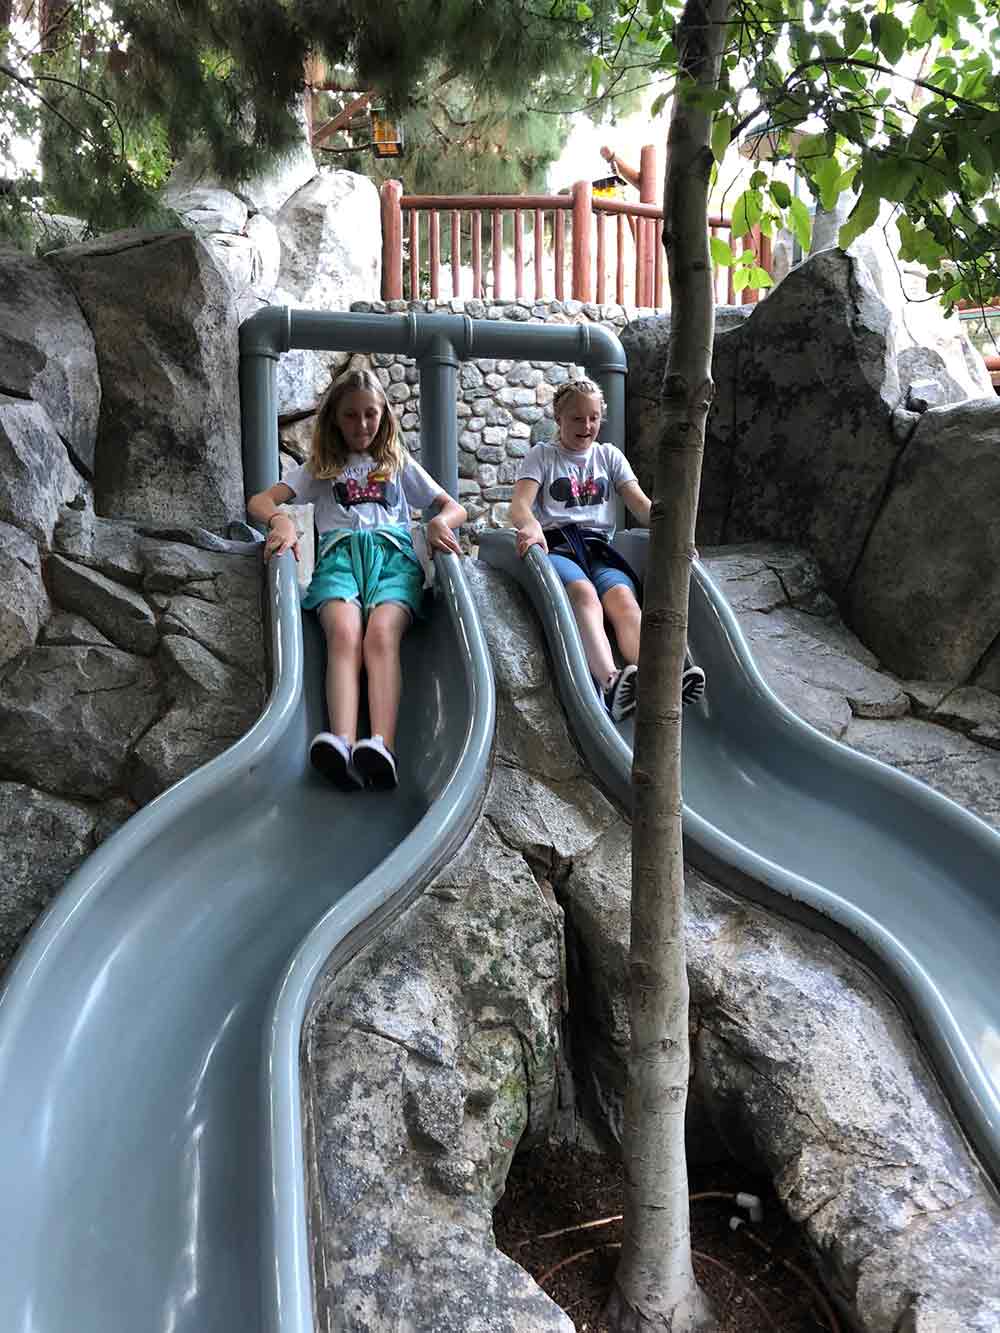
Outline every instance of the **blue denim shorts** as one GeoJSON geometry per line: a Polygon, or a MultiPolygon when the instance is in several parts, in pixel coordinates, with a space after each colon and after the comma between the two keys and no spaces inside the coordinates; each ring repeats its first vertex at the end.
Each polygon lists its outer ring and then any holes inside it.
{"type": "MultiPolygon", "coordinates": [[[[592,581],[601,600],[612,587],[624,586],[630,589],[634,595],[638,595],[634,581],[620,569],[600,559],[591,556],[590,561],[593,577],[592,581]]],[[[589,578],[581,566],[569,557],[557,554],[549,554],[549,560],[564,585],[589,578]]]]}

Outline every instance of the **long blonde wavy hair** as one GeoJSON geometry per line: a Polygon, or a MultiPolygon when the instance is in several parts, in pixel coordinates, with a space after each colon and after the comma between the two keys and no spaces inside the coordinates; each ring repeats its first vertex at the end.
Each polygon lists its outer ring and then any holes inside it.
{"type": "Polygon", "coordinates": [[[346,372],[332,381],[325,392],[318,408],[313,432],[309,464],[313,476],[320,480],[335,479],[350,462],[351,453],[336,421],[337,408],[347,393],[357,390],[369,391],[374,395],[382,410],[382,417],[369,451],[378,468],[387,470],[395,478],[406,464],[406,454],[401,441],[397,424],[381,382],[370,370],[360,369],[346,372]]]}

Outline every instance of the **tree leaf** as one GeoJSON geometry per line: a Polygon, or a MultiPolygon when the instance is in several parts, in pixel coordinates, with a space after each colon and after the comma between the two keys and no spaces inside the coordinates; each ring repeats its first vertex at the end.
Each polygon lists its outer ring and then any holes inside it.
{"type": "Polygon", "coordinates": [[[754,266],[749,269],[749,281],[748,285],[752,288],[761,289],[765,289],[773,286],[774,284],[772,277],[766,270],[758,266],[754,266]]]}
{"type": "Polygon", "coordinates": [[[879,194],[866,188],[862,193],[847,220],[840,229],[838,240],[839,247],[846,250],[854,240],[874,225],[878,218],[881,200],[879,194]]]}
{"type": "Polygon", "coordinates": [[[776,180],[769,183],[769,192],[776,205],[780,208],[784,209],[789,207],[792,198],[790,189],[786,182],[776,180]]]}
{"type": "Polygon", "coordinates": [[[732,115],[717,115],[712,126],[711,145],[713,155],[716,161],[721,163],[731,142],[733,121],[732,115]]]}
{"type": "Polygon", "coordinates": [[[890,63],[894,65],[901,59],[906,45],[907,31],[900,19],[893,13],[881,13],[873,16],[870,25],[873,44],[879,49],[890,63]]]}
{"type": "Polygon", "coordinates": [[[804,252],[808,252],[811,246],[812,234],[812,221],[807,207],[802,199],[793,196],[789,205],[789,217],[795,238],[804,252]]]}
{"type": "Polygon", "coordinates": [[[752,190],[746,190],[738,198],[733,210],[731,229],[731,235],[733,239],[737,239],[741,236],[747,234],[758,222],[762,213],[762,205],[759,193],[752,190]]]}
{"type": "Polygon", "coordinates": [[[714,236],[709,238],[710,250],[713,262],[719,266],[732,267],[734,263],[734,256],[729,244],[720,238],[714,236]]]}
{"type": "Polygon", "coordinates": [[[843,47],[846,54],[850,55],[859,47],[866,37],[867,31],[863,17],[855,11],[850,11],[846,18],[842,38],[843,47]]]}
{"type": "Polygon", "coordinates": [[[839,165],[835,159],[831,157],[819,163],[813,173],[813,179],[820,193],[820,201],[823,207],[829,211],[834,208],[840,193],[839,184],[842,173],[839,165]]]}
{"type": "Polygon", "coordinates": [[[594,11],[588,4],[580,2],[576,6],[576,17],[580,22],[585,21],[593,17],[594,11]]]}
{"type": "Polygon", "coordinates": [[[732,286],[735,293],[739,293],[749,285],[749,278],[750,270],[746,268],[735,269],[732,275],[732,286]]]}

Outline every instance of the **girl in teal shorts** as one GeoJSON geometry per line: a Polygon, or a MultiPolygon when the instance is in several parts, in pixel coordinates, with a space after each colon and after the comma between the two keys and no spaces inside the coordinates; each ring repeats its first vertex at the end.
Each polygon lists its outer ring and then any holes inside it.
{"type": "Polygon", "coordinates": [[[312,764],[341,789],[392,788],[398,783],[394,747],[401,688],[400,647],[403,634],[421,607],[425,577],[410,534],[411,508],[437,511],[425,527],[430,548],[461,553],[453,530],[466,521],[466,512],[404,450],[383,387],[372,373],[363,369],[339,376],[326,391],[318,409],[309,462],[295,469],[286,479],[251,497],[247,509],[252,518],[268,525],[265,560],[289,550],[299,559],[295,521],[278,507],[289,502],[312,503],[319,540],[316,567],[302,606],[316,609],[327,641],[326,692],[330,730],[318,733],[309,746],[312,764]],[[362,667],[366,671],[371,737],[358,739],[362,667]]]}

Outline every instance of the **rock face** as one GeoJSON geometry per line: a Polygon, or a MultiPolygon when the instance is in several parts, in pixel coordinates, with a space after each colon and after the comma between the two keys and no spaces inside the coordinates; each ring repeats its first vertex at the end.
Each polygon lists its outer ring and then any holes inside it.
{"type": "Polygon", "coordinates": [[[0,524],[0,564],[7,567],[8,600],[0,621],[0,779],[0,854],[13,872],[0,891],[0,966],[4,965],[35,915],[88,851],[138,807],[237,740],[252,725],[264,701],[257,545],[227,542],[201,529],[153,529],[65,508],[55,528],[47,570],[52,607],[40,579],[38,549],[21,531],[0,524]]]}
{"type": "Polygon", "coordinates": [[[281,246],[280,284],[304,307],[327,310],[347,310],[352,300],[378,300],[381,289],[381,218],[378,192],[371,181],[354,173],[335,171],[319,174],[295,192],[282,206],[275,219],[281,246]]]}
{"type": "Polygon", "coordinates": [[[43,409],[80,468],[90,477],[92,473],[100,403],[100,387],[93,336],[72,293],[52,266],[7,247],[0,247],[0,307],[5,312],[0,335],[0,394],[33,400],[43,409]]]}
{"type": "Polygon", "coordinates": [[[39,404],[27,400],[0,395],[0,520],[19,528],[45,550],[50,546],[54,526],[61,506],[75,499],[82,488],[81,478],[71,464],[67,450],[43,408],[39,404]]]}
{"type": "Polygon", "coordinates": [[[5,590],[5,597],[0,609],[0,668],[33,645],[49,611],[48,597],[41,575],[41,565],[38,548],[21,530],[5,523],[0,523],[0,579],[5,590]]]}
{"type": "Polygon", "coordinates": [[[996,525],[994,498],[1000,491],[1000,400],[995,397],[928,409],[922,416],[903,454],[891,490],[874,525],[849,593],[852,622],[866,643],[899,675],[966,681],[1000,631],[1000,533],[996,525]]]}
{"type": "Polygon", "coordinates": [[[0,897],[0,969],[7,962],[31,925],[72,871],[93,848],[96,813],[84,805],[59,798],[18,783],[3,781],[0,785],[0,840],[4,861],[4,887],[0,897]]]}
{"type": "MultiPolygon", "coordinates": [[[[773,296],[757,307],[752,318],[717,340],[714,372],[718,389],[706,439],[709,485],[726,475],[730,481],[724,495],[706,496],[710,512],[725,516],[726,543],[768,538],[807,547],[817,558],[835,598],[845,589],[879,507],[898,451],[890,431],[891,414],[899,399],[891,322],[863,269],[838,251],[827,251],[790,273],[773,296]]],[[[698,541],[719,540],[701,522],[698,541]]]]}
{"type": "Polygon", "coordinates": [[[236,313],[229,285],[206,249],[191,232],[118,233],[58,252],[53,259],[74,290],[95,336],[103,393],[94,482],[96,509],[106,516],[220,527],[244,514],[240,447],[236,313]]]}

